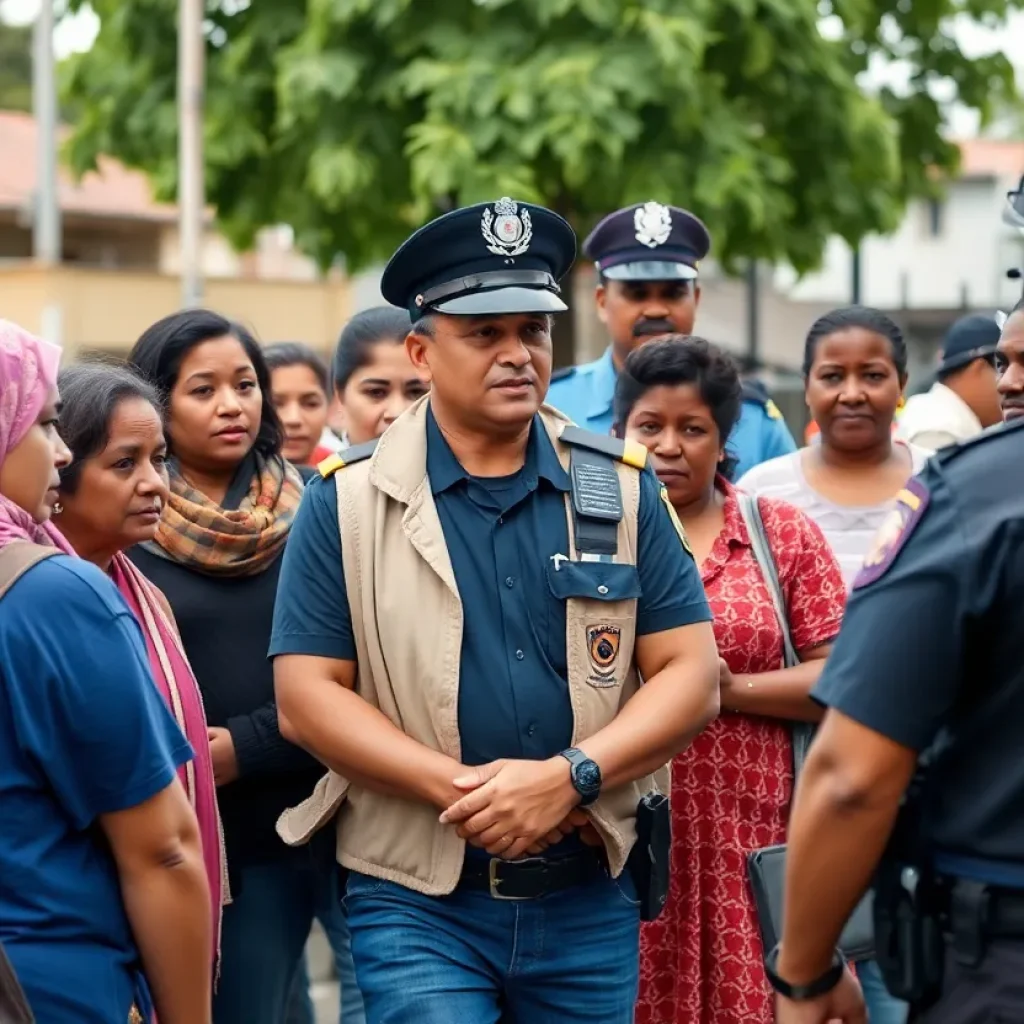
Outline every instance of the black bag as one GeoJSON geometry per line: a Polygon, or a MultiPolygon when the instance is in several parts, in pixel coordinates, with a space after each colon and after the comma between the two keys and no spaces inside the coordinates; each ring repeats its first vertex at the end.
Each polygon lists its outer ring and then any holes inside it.
{"type": "Polygon", "coordinates": [[[8,958],[0,944],[0,1024],[34,1024],[34,1017],[8,958]]]}
{"type": "Polygon", "coordinates": [[[670,874],[671,820],[669,795],[653,792],[644,796],[638,805],[636,819],[637,838],[627,861],[627,868],[633,880],[640,903],[640,916],[643,921],[655,921],[661,913],[667,900],[670,874]]]}
{"type": "MultiPolygon", "coordinates": [[[[779,845],[752,852],[747,859],[748,874],[753,892],[765,952],[771,950],[781,939],[786,846],[779,845]]],[[[743,493],[737,493],[740,511],[748,531],[754,554],[770,594],[782,632],[784,643],[785,667],[792,667],[800,663],[790,636],[787,611],[776,568],[756,499],[743,493]]],[[[839,948],[849,961],[870,959],[874,952],[874,936],[872,894],[868,893],[854,910],[840,937],[839,948]]],[[[803,766],[815,729],[813,723],[793,722],[792,727],[794,766],[794,784],[803,766]]]]}

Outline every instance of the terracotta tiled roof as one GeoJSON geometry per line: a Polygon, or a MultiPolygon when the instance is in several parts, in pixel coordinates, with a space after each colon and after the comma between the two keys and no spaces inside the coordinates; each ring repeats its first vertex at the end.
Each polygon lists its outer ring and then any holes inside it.
{"type": "MultiPolygon", "coordinates": [[[[164,221],[173,221],[176,217],[175,206],[154,202],[147,178],[143,174],[126,168],[116,160],[100,157],[98,172],[89,172],[77,184],[65,168],[60,168],[59,187],[62,211],[86,216],[164,221]]],[[[36,151],[37,135],[33,117],[24,113],[0,111],[0,208],[27,208],[30,203],[36,176],[36,151]]]]}
{"type": "Polygon", "coordinates": [[[973,139],[959,141],[961,153],[961,174],[966,177],[1000,177],[1017,178],[1024,173],[1024,141],[1008,141],[984,139],[973,139]]]}

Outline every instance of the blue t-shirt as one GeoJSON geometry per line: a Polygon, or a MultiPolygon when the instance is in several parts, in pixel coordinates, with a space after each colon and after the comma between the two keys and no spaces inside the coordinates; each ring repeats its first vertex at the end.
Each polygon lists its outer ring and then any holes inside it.
{"type": "Polygon", "coordinates": [[[139,956],[124,908],[115,864],[96,823],[99,816],[137,806],[165,789],[193,753],[153,683],[140,627],[111,582],[93,564],[59,555],[38,563],[17,580],[0,604],[0,938],[40,1024],[109,1024],[126,1021],[139,984],[139,956]]]}
{"type": "MultiPolygon", "coordinates": [[[[568,565],[553,558],[568,553],[568,527],[564,501],[570,482],[543,427],[535,420],[522,470],[506,478],[473,478],[459,463],[430,415],[427,422],[427,472],[464,612],[458,711],[463,763],[480,764],[503,757],[533,759],[552,757],[571,744],[573,717],[567,682],[566,633],[566,598],[603,593],[609,601],[638,595],[636,635],[640,636],[711,619],[696,563],[683,547],[660,497],[658,481],[651,471],[641,473],[637,567],[581,562],[568,565]]],[[[355,661],[356,653],[341,556],[334,478],[314,481],[308,486],[286,550],[278,594],[270,655],[301,654],[355,661]]]]}

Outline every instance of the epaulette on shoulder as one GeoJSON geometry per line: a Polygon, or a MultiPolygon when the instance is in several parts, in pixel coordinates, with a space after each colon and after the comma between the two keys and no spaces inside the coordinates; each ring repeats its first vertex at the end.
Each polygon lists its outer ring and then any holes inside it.
{"type": "Polygon", "coordinates": [[[646,467],[648,450],[638,442],[630,439],[622,439],[585,430],[573,425],[567,425],[562,431],[559,438],[562,443],[603,454],[641,471],[646,467]]]}
{"type": "Polygon", "coordinates": [[[327,479],[334,475],[338,470],[371,457],[378,443],[378,438],[374,440],[345,448],[341,452],[333,454],[320,462],[317,466],[317,471],[323,479],[327,479]]]}
{"type": "MultiPolygon", "coordinates": [[[[956,458],[979,447],[990,443],[1002,438],[1011,436],[1024,431],[1024,416],[1006,423],[1002,423],[986,428],[978,434],[966,440],[941,448],[931,457],[934,462],[944,465],[956,458]]],[[[1018,445],[1024,444],[1024,432],[1021,437],[1014,438],[1014,443],[1018,445]]]]}
{"type": "Polygon", "coordinates": [[[564,367],[555,371],[551,374],[550,381],[552,383],[563,380],[569,379],[575,375],[577,369],[574,365],[568,367],[564,367]]]}

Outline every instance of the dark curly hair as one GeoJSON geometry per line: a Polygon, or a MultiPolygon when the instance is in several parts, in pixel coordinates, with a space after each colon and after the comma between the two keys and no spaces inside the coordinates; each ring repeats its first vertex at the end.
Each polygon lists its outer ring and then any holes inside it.
{"type": "Polygon", "coordinates": [[[157,389],[163,402],[167,404],[185,356],[199,344],[226,336],[232,337],[240,343],[253,366],[262,395],[261,423],[253,448],[266,459],[279,455],[284,436],[283,429],[271,399],[270,373],[261,348],[251,333],[241,325],[217,313],[203,309],[187,309],[168,316],[150,326],[139,338],[129,354],[128,363],[157,389]]]}
{"type": "MultiPolygon", "coordinates": [[[[622,437],[630,413],[640,398],[654,387],[695,384],[717,427],[723,447],[739,420],[742,407],[742,389],[736,364],[732,357],[721,348],[700,337],[671,335],[640,346],[629,355],[617,380],[613,403],[613,415],[616,433],[622,437]]],[[[736,463],[735,459],[728,455],[721,465],[721,472],[729,479],[736,463]]]]}
{"type": "Polygon", "coordinates": [[[906,379],[908,358],[906,343],[900,327],[888,316],[880,310],[870,307],[854,305],[835,309],[817,319],[811,327],[805,342],[802,373],[806,379],[810,374],[818,344],[822,339],[835,333],[858,328],[875,333],[889,340],[893,362],[901,379],[906,379]]]}

